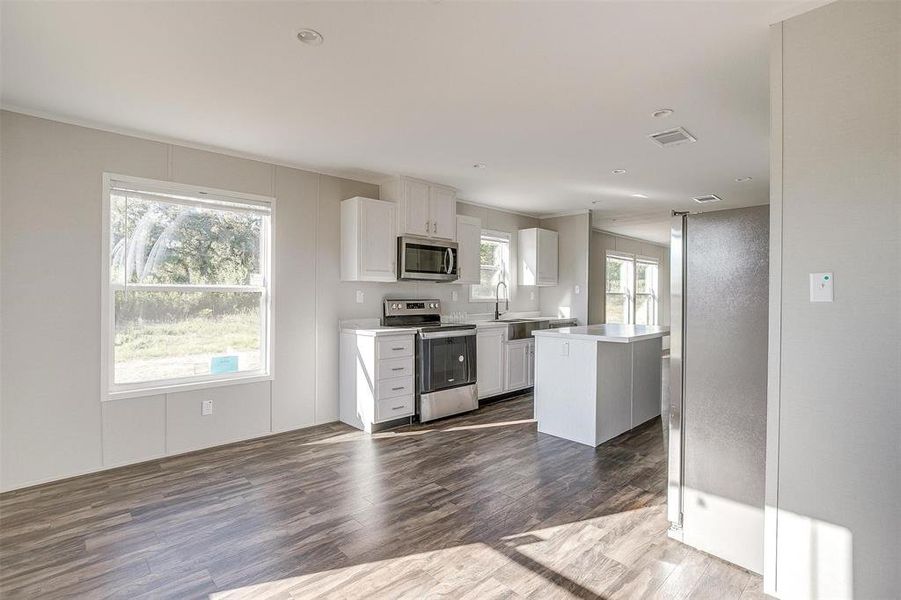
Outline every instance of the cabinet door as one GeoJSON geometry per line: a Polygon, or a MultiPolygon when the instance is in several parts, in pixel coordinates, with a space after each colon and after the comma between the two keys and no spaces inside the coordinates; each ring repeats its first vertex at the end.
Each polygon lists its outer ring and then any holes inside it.
{"type": "Polygon", "coordinates": [[[502,393],[504,389],[504,332],[500,328],[477,332],[477,383],[478,397],[483,398],[502,393]]]}
{"type": "Polygon", "coordinates": [[[480,280],[480,255],[481,233],[481,220],[471,217],[457,216],[458,268],[458,278],[456,283],[463,284],[478,284],[480,280]]]}
{"type": "Polygon", "coordinates": [[[527,384],[529,387],[534,386],[535,364],[535,340],[533,339],[528,341],[528,349],[526,358],[527,360],[527,384]]]}
{"type": "Polygon", "coordinates": [[[527,387],[528,381],[528,340],[519,340],[521,341],[509,342],[506,346],[506,379],[505,390],[510,391],[527,387]]]}
{"type": "Polygon", "coordinates": [[[537,285],[556,285],[558,282],[558,232],[542,229],[538,229],[537,260],[538,264],[537,269],[537,285]]]}
{"type": "Polygon", "coordinates": [[[403,183],[404,189],[404,229],[403,233],[421,236],[431,236],[432,224],[430,214],[430,186],[426,183],[413,180],[404,179],[403,183]]]}
{"type": "Polygon", "coordinates": [[[432,237],[447,239],[452,240],[456,240],[456,192],[452,189],[434,185],[430,187],[430,216],[432,223],[432,228],[431,233],[432,237]]]}
{"type": "Polygon", "coordinates": [[[378,281],[396,281],[396,262],[397,244],[395,230],[395,205],[391,203],[368,199],[362,202],[360,220],[360,276],[361,280],[378,281]]]}

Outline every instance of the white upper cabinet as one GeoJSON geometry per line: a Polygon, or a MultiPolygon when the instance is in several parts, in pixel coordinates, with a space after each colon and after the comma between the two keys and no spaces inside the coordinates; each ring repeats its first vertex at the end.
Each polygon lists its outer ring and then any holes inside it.
{"type": "Polygon", "coordinates": [[[465,216],[457,216],[456,221],[458,252],[458,278],[454,283],[463,284],[478,284],[480,280],[480,256],[481,234],[481,222],[478,218],[465,216]]]}
{"type": "Polygon", "coordinates": [[[553,286],[558,284],[558,232],[538,228],[522,229],[518,232],[519,248],[519,285],[544,286],[553,286]]]}
{"type": "Polygon", "coordinates": [[[398,235],[412,235],[452,240],[456,240],[456,191],[452,188],[407,177],[399,177],[382,185],[380,193],[382,199],[398,203],[397,228],[398,235]]]}
{"type": "Polygon", "coordinates": [[[360,197],[354,197],[341,202],[341,281],[368,281],[391,282],[396,281],[397,236],[396,231],[396,205],[392,202],[360,197]]]}
{"type": "Polygon", "coordinates": [[[453,240],[457,239],[456,224],[456,192],[451,188],[432,185],[429,190],[430,194],[429,200],[430,214],[432,222],[432,237],[453,240]]]}
{"type": "MultiPolygon", "coordinates": [[[[414,180],[406,179],[403,182],[403,194],[404,202],[397,201],[402,208],[402,221],[399,228],[400,234],[410,234],[424,236],[430,236],[432,232],[432,220],[430,214],[430,186],[426,183],[414,180]]],[[[389,200],[382,194],[383,199],[389,200]]]]}

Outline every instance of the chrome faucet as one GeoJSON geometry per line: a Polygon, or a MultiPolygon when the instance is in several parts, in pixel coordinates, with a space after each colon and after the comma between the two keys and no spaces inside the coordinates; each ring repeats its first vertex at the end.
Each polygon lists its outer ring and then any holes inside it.
{"type": "Polygon", "coordinates": [[[499,311],[499,289],[502,284],[505,289],[505,312],[509,312],[509,293],[507,285],[504,281],[499,281],[496,287],[496,297],[495,312],[494,314],[495,320],[499,320],[501,314],[499,311]]]}

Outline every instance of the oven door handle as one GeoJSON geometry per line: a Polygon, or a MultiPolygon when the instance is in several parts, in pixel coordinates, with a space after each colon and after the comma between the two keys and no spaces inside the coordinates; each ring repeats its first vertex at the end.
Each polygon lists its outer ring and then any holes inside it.
{"type": "Polygon", "coordinates": [[[424,332],[419,334],[420,338],[424,340],[435,339],[474,336],[476,335],[476,328],[471,329],[445,331],[429,332],[424,332]]]}

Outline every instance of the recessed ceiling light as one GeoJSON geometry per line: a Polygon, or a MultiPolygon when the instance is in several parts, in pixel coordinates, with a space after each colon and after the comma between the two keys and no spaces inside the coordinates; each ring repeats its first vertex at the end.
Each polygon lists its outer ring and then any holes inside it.
{"type": "Polygon", "coordinates": [[[473,168],[478,169],[482,169],[486,168],[486,165],[483,163],[476,163],[472,165],[473,168]]]}
{"type": "Polygon", "coordinates": [[[649,198],[649,196],[639,193],[635,193],[637,194],[631,194],[632,197],[636,198],[640,198],[645,199],[649,198]]]}
{"type": "Polygon", "coordinates": [[[668,108],[662,108],[655,110],[652,114],[653,117],[660,118],[666,117],[672,115],[674,111],[668,108]]]}
{"type": "Polygon", "coordinates": [[[624,169],[615,169],[611,171],[613,174],[617,174],[617,175],[626,173],[626,170],[624,169]]]}
{"type": "Polygon", "coordinates": [[[323,36],[317,31],[310,29],[303,29],[298,32],[297,39],[301,42],[308,45],[315,46],[321,45],[323,42],[323,36]]]}
{"type": "Polygon", "coordinates": [[[752,180],[752,177],[739,177],[735,179],[735,181],[740,183],[742,182],[746,182],[752,180]]]}
{"type": "Polygon", "coordinates": [[[713,194],[702,196],[692,198],[695,202],[703,204],[707,203],[718,202],[722,200],[721,198],[713,194]]]}

